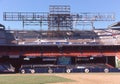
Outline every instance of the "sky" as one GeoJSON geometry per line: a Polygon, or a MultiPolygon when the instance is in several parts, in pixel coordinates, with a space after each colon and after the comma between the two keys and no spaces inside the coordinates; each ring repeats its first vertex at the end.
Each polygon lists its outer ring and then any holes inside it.
{"type": "MultiPolygon", "coordinates": [[[[22,29],[22,22],[15,22],[3,21],[3,12],[49,12],[49,5],[70,5],[71,7],[71,11],[72,13],[89,12],[106,12],[104,13],[114,12],[115,14],[115,21],[109,22],[100,22],[95,24],[96,28],[106,28],[107,26],[112,24],[113,23],[120,21],[120,0],[0,0],[0,23],[6,26],[6,29],[22,29]]],[[[33,28],[32,28],[33,30],[35,29],[33,28]]]]}

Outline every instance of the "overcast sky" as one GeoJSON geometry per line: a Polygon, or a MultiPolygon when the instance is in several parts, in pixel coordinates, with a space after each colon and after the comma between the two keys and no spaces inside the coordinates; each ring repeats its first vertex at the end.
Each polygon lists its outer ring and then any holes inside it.
{"type": "Polygon", "coordinates": [[[120,21],[120,0],[0,0],[0,23],[5,25],[7,29],[8,25],[11,29],[19,28],[19,30],[22,26],[21,22],[13,22],[3,21],[3,12],[48,12],[49,10],[49,5],[70,5],[71,7],[71,12],[75,13],[86,12],[114,12],[116,16],[116,21],[112,22],[102,22],[106,24],[104,25],[100,25],[100,23],[98,27],[105,27],[110,24],[115,22],[120,21]]]}

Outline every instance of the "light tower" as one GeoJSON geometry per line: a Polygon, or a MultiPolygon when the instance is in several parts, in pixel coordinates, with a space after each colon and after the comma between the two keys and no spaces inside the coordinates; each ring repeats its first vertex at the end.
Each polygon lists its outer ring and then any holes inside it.
{"type": "Polygon", "coordinates": [[[48,23],[48,30],[51,30],[49,31],[54,30],[59,31],[66,30],[67,30],[67,31],[72,29],[73,25],[72,24],[72,20],[70,10],[70,6],[66,5],[51,5],[49,8],[48,23]]]}
{"type": "Polygon", "coordinates": [[[47,24],[48,28],[48,31],[52,32],[53,31],[71,31],[74,27],[74,25],[80,25],[83,23],[81,22],[86,22],[87,25],[89,22],[91,26],[92,24],[92,29],[94,29],[94,22],[99,21],[113,21],[115,20],[115,16],[114,13],[101,13],[97,12],[99,13],[87,12],[77,13],[75,14],[71,13],[70,6],[68,5],[50,5],[49,8],[49,12],[5,12],[3,13],[3,17],[4,21],[22,21],[23,25],[23,29],[24,31],[24,27],[29,25],[29,26],[33,25],[36,26],[40,26],[40,31],[42,31],[42,27],[46,26],[47,24]]]}

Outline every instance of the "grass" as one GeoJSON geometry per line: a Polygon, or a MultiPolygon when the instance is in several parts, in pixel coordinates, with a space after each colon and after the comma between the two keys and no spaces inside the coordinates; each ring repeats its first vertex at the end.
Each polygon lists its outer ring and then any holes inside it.
{"type": "Polygon", "coordinates": [[[0,84],[42,84],[51,83],[66,82],[72,82],[72,80],[60,77],[56,76],[53,76],[52,74],[50,75],[33,74],[24,74],[26,75],[20,74],[7,74],[3,75],[0,75],[0,84]]]}

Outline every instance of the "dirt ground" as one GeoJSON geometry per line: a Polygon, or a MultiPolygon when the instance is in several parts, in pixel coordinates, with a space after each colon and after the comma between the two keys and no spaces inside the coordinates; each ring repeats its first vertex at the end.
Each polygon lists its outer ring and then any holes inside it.
{"type": "Polygon", "coordinates": [[[71,82],[57,83],[52,83],[55,84],[120,84],[120,73],[70,73],[68,74],[54,74],[54,75],[66,78],[70,79],[75,80],[75,82],[71,82]]]}

